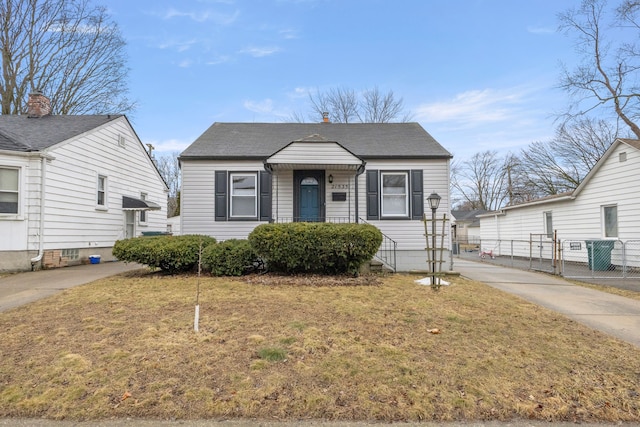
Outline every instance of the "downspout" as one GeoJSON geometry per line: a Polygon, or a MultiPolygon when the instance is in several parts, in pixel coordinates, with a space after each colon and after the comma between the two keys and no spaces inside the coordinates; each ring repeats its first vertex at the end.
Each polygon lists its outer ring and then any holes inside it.
{"type": "Polygon", "coordinates": [[[46,169],[47,155],[43,154],[41,157],[41,171],[40,194],[40,218],[39,231],[38,236],[39,234],[38,252],[37,256],[31,259],[31,265],[33,271],[37,263],[38,263],[42,260],[44,248],[44,241],[45,219],[45,199],[46,169]]]}
{"type": "Polygon", "coordinates": [[[364,173],[365,172],[365,168],[366,162],[363,160],[362,164],[360,165],[356,171],[355,178],[354,176],[355,196],[355,222],[359,224],[359,204],[358,177],[364,173]]]}

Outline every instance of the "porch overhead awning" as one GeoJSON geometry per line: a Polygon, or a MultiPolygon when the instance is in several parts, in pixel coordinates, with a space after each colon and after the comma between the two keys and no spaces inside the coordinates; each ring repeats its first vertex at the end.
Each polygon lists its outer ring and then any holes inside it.
{"type": "Polygon", "coordinates": [[[161,206],[153,202],[137,198],[127,196],[123,196],[122,207],[123,210],[138,210],[142,211],[151,210],[160,210],[161,206]]]}
{"type": "Polygon", "coordinates": [[[364,170],[365,161],[352,153],[337,142],[329,141],[318,135],[312,135],[301,140],[296,140],[274,153],[264,161],[264,166],[267,171],[282,170],[297,170],[320,169],[343,170],[358,172],[364,170]]]}

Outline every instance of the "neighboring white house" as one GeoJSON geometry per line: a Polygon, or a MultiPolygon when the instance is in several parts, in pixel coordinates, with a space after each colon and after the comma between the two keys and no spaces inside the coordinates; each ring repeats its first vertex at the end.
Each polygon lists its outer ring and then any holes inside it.
{"type": "Polygon", "coordinates": [[[442,197],[437,217],[449,212],[449,175],[451,154],[417,123],[353,124],[337,124],[325,122],[312,124],[296,123],[215,123],[179,156],[182,172],[181,207],[181,234],[208,234],[221,241],[233,238],[245,238],[260,223],[300,221],[357,222],[365,221],[378,227],[384,234],[397,243],[396,269],[402,271],[427,269],[423,215],[427,211],[431,215],[425,198],[433,191],[442,197]]]}
{"type": "Polygon", "coordinates": [[[180,235],[181,233],[181,217],[182,216],[179,215],[168,218],[167,219],[167,232],[172,234],[173,235],[180,235]]]}
{"type": "MultiPolygon", "coordinates": [[[[529,241],[533,234],[544,243],[552,240],[555,230],[559,240],[566,242],[576,241],[564,248],[563,255],[565,260],[587,260],[587,246],[584,241],[606,239],[621,242],[640,240],[640,140],[617,139],[573,192],[506,207],[498,211],[480,215],[482,242],[489,242],[517,240],[529,241]]],[[[616,246],[612,254],[612,260],[620,259],[621,244],[616,246]]],[[[526,253],[514,255],[529,256],[529,248],[521,246],[526,253]]],[[[631,260],[627,252],[627,262],[638,264],[640,260],[631,260]]]]}
{"type": "Polygon", "coordinates": [[[481,236],[480,235],[480,220],[477,216],[488,212],[484,210],[475,210],[467,211],[455,210],[451,212],[453,233],[453,240],[461,244],[468,244],[470,245],[479,244],[481,236]]]}
{"type": "Polygon", "coordinates": [[[166,231],[167,187],[150,157],[126,117],[122,115],[51,115],[49,99],[37,92],[30,95],[28,115],[0,115],[0,236],[0,271],[25,270],[40,266],[53,267],[82,262],[92,255],[100,255],[102,260],[112,260],[111,249],[116,240],[139,235],[144,231],[166,231]]]}

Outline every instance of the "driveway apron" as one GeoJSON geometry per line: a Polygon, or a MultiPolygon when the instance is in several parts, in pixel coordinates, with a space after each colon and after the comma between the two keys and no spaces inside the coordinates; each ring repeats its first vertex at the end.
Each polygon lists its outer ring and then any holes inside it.
{"type": "Polygon", "coordinates": [[[142,268],[140,264],[117,262],[107,262],[103,263],[83,265],[47,270],[11,274],[0,278],[0,312],[50,296],[65,289],[84,284],[110,276],[131,270],[142,268]]]}

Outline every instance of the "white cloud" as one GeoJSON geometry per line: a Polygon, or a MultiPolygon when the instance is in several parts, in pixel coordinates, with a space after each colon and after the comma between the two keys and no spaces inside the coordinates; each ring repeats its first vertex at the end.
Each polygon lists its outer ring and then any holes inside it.
{"type": "Polygon", "coordinates": [[[556,29],[548,27],[529,26],[528,28],[527,26],[527,32],[534,34],[552,34],[556,33],[556,29]]]}
{"type": "Polygon", "coordinates": [[[190,40],[186,40],[182,41],[178,40],[170,40],[160,43],[157,47],[161,49],[173,49],[179,52],[183,52],[188,50],[199,42],[195,39],[190,40]]]}
{"type": "Polygon", "coordinates": [[[206,65],[216,65],[225,63],[230,62],[232,58],[230,56],[226,55],[220,55],[215,58],[210,60],[206,62],[206,65]]]}
{"type": "Polygon", "coordinates": [[[292,39],[296,39],[300,36],[298,36],[298,31],[293,29],[284,29],[279,31],[280,36],[281,36],[285,39],[289,40],[292,39]]]}
{"type": "Polygon", "coordinates": [[[179,62],[178,65],[181,68],[187,68],[191,66],[193,62],[191,60],[187,59],[186,59],[179,62]]]}
{"type": "Polygon", "coordinates": [[[257,101],[247,100],[243,104],[246,109],[255,113],[263,114],[267,114],[272,113],[274,108],[273,105],[273,101],[270,99],[266,99],[261,101],[257,101]]]}
{"type": "Polygon", "coordinates": [[[264,57],[272,55],[280,51],[281,49],[277,47],[271,46],[273,47],[249,47],[241,50],[240,53],[249,55],[255,57],[264,57]]]}
{"type": "Polygon", "coordinates": [[[415,116],[421,121],[430,123],[449,122],[465,123],[469,125],[510,120],[518,114],[529,92],[520,88],[497,90],[492,89],[474,90],[461,93],[451,99],[418,106],[415,110],[415,116]]]}
{"type": "Polygon", "coordinates": [[[187,18],[199,23],[210,21],[220,25],[230,25],[236,21],[240,13],[238,10],[230,14],[219,13],[210,10],[198,11],[197,12],[191,11],[186,12],[171,8],[162,15],[163,19],[182,18],[187,18]]]}

